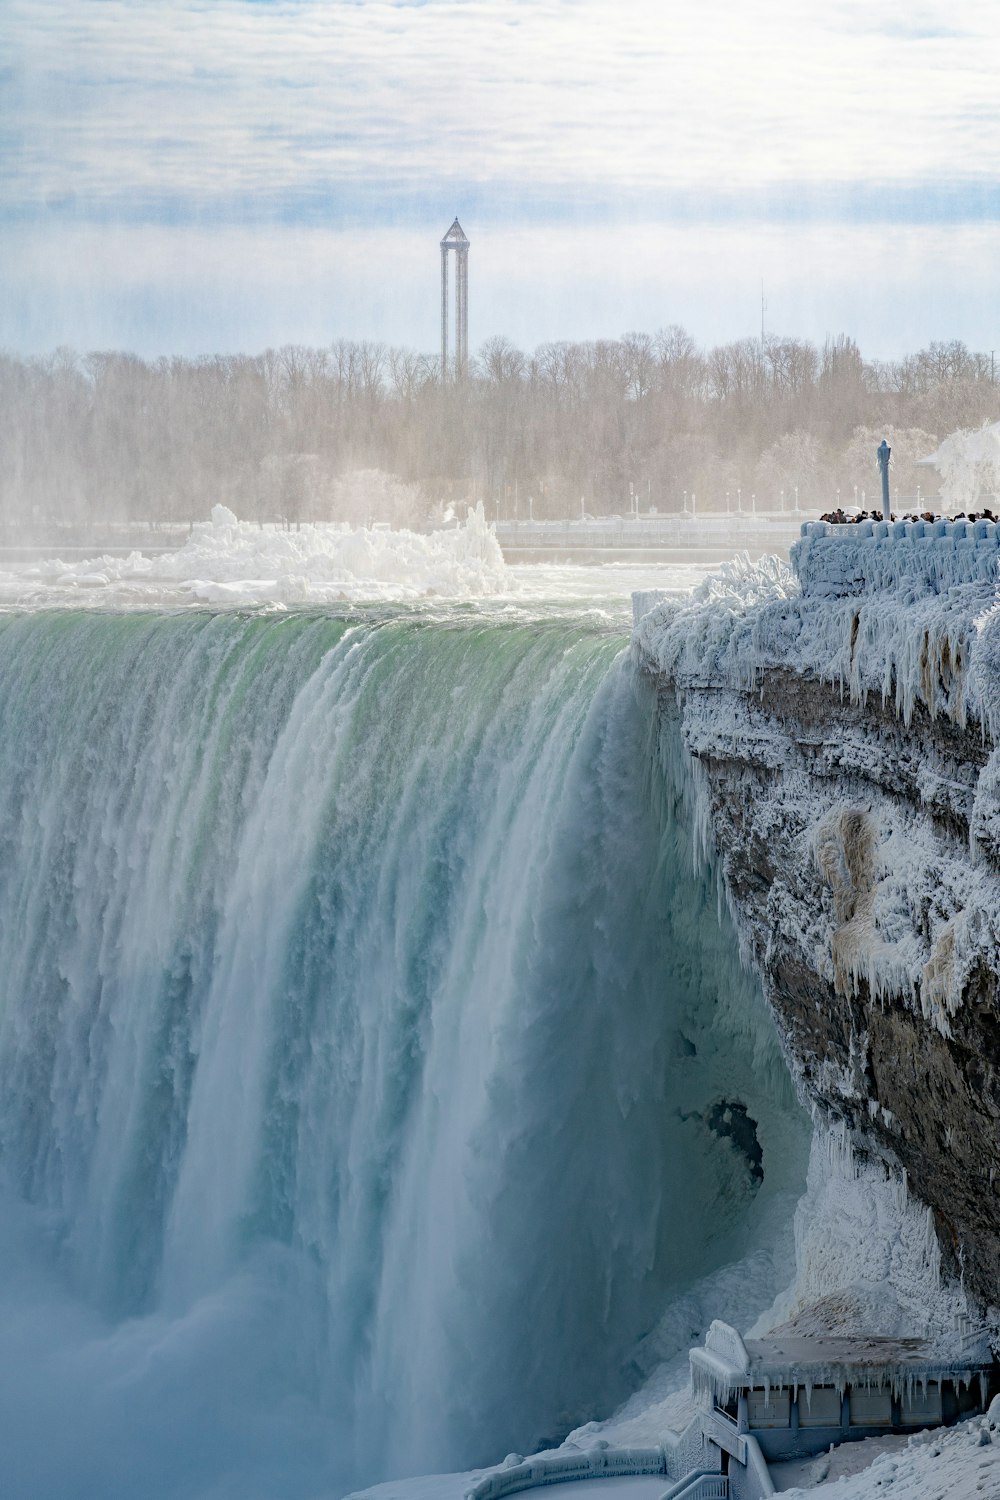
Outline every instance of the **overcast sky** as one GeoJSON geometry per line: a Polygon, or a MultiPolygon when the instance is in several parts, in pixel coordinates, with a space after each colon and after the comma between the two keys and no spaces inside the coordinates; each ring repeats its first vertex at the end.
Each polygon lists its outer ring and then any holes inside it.
{"type": "Polygon", "coordinates": [[[456,213],[470,238],[471,345],[499,331],[529,346],[544,339],[592,337],[679,321],[704,343],[760,331],[762,279],[770,329],[812,337],[846,330],[869,352],[887,354],[953,335],[986,350],[1000,343],[996,268],[1000,260],[1000,19],[995,1],[832,0],[820,7],[793,0],[427,0],[3,0],[0,24],[0,342],[18,348],[127,346],[146,352],[203,352],[366,336],[435,349],[439,239],[456,213]]]}

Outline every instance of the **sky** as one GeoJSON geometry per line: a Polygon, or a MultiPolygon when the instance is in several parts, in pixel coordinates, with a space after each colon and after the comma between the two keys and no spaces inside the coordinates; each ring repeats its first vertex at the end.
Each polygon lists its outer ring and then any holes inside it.
{"type": "Polygon", "coordinates": [[[593,338],[680,323],[704,345],[760,332],[762,306],[769,331],[811,338],[847,331],[872,355],[891,356],[938,338],[961,338],[978,350],[1000,346],[996,268],[1000,260],[1000,18],[994,0],[829,0],[821,6],[790,0],[109,0],[2,0],[0,21],[0,345],[29,352],[64,346],[191,354],[369,337],[433,352],[439,339],[439,240],[457,213],[470,240],[470,345],[500,332],[527,348],[549,339],[593,338]]]}

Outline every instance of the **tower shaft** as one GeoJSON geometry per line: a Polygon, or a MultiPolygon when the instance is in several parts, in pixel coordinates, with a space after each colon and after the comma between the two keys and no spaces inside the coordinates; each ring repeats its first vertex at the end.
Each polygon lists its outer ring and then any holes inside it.
{"type": "Polygon", "coordinates": [[[448,363],[449,282],[448,259],[448,247],[442,241],[441,248],[441,369],[442,380],[447,377],[448,363]]]}
{"type": "Polygon", "coordinates": [[[451,362],[451,372],[456,380],[464,378],[468,369],[468,266],[469,242],[456,218],[440,244],[441,254],[441,376],[443,381],[449,376],[449,275],[448,260],[449,252],[453,250],[456,256],[454,302],[454,344],[451,362]]]}

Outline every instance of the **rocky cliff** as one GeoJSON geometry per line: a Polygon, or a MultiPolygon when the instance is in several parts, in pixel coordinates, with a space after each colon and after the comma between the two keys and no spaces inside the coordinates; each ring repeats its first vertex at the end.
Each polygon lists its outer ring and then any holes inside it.
{"type": "Polygon", "coordinates": [[[1000,651],[995,586],[989,579],[940,592],[905,579],[857,597],[809,597],[784,565],[736,563],[684,604],[637,595],[635,645],[671,713],[679,712],[703,799],[704,837],[714,846],[747,959],[759,972],[799,1086],[820,1120],[845,1126],[855,1149],[905,1172],[911,1194],[931,1208],[944,1268],[985,1308],[1000,1306],[1000,1194],[994,1184],[1000,1153],[1000,810],[997,793],[1000,651]]]}

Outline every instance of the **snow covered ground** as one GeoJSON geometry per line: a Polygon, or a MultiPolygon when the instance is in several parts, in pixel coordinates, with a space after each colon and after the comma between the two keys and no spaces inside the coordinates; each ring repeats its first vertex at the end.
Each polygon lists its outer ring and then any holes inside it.
{"type": "Polygon", "coordinates": [[[909,1437],[874,1438],[842,1445],[813,1460],[773,1466],[771,1472],[779,1492],[791,1497],[809,1496],[811,1500],[962,1500],[995,1500],[1000,1494],[1000,1416],[995,1403],[988,1417],[976,1418],[951,1428],[922,1432],[909,1437]]]}

